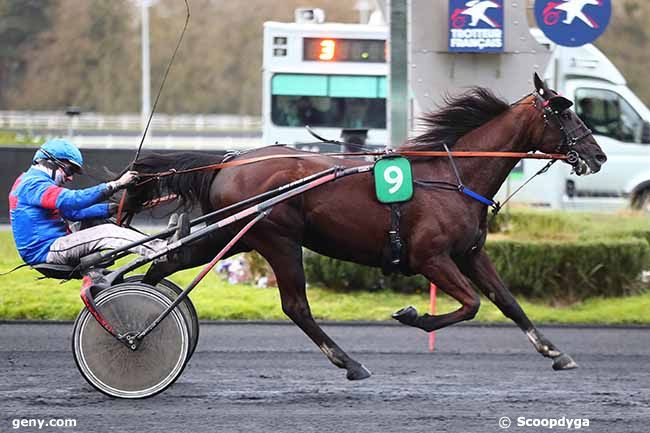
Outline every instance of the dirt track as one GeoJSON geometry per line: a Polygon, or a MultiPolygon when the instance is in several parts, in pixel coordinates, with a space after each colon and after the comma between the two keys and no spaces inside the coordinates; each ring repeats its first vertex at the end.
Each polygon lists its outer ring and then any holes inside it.
{"type": "Polygon", "coordinates": [[[40,431],[28,428],[12,429],[12,418],[76,418],[77,428],[42,428],[43,432],[257,432],[499,432],[498,419],[508,415],[513,423],[508,431],[523,432],[567,431],[563,428],[517,427],[517,418],[589,418],[590,426],[579,431],[642,433],[650,432],[650,329],[542,328],[544,333],[557,345],[573,356],[582,368],[560,373],[551,370],[551,362],[535,353],[523,334],[513,327],[481,327],[457,326],[438,333],[436,354],[427,353],[427,336],[420,331],[399,326],[329,326],[325,329],[351,355],[366,365],[375,375],[362,382],[347,382],[344,371],[333,367],[294,325],[203,324],[197,351],[178,382],[162,394],[145,401],[110,400],[89,387],[77,371],[70,350],[71,324],[0,324],[0,431],[40,431]]]}

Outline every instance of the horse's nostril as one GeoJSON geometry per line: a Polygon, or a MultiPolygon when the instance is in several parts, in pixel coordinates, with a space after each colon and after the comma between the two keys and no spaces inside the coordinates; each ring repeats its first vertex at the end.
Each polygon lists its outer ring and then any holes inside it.
{"type": "Polygon", "coordinates": [[[602,164],[606,162],[607,160],[607,156],[604,154],[597,154],[595,157],[598,162],[602,164]]]}

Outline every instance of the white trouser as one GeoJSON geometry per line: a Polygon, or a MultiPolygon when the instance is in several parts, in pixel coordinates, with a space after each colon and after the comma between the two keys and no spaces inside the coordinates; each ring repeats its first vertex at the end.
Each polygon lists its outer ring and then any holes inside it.
{"type": "MultiPolygon", "coordinates": [[[[72,233],[56,240],[51,246],[47,258],[47,263],[75,265],[79,263],[81,257],[104,250],[116,249],[145,238],[145,236],[133,230],[111,224],[103,224],[72,233]]],[[[167,242],[163,240],[153,240],[132,248],[128,251],[141,255],[147,255],[166,247],[167,242]]]]}

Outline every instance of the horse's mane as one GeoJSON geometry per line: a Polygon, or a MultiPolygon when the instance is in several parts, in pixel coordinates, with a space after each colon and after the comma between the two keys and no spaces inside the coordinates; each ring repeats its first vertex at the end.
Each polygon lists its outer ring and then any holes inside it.
{"type": "MultiPolygon", "coordinates": [[[[209,201],[209,194],[211,183],[218,170],[208,169],[162,177],[158,181],[149,183],[147,198],[159,197],[165,194],[176,194],[181,198],[180,207],[190,208],[197,203],[208,205],[209,201]]],[[[152,173],[163,172],[173,169],[178,171],[220,163],[224,156],[195,152],[180,152],[171,154],[162,154],[152,153],[138,159],[135,163],[133,169],[143,173],[152,173]]]]}
{"type": "Polygon", "coordinates": [[[426,132],[409,140],[401,149],[405,150],[410,149],[416,150],[425,147],[441,147],[443,142],[451,147],[464,135],[502,114],[510,108],[509,104],[495,95],[491,90],[481,87],[475,87],[457,96],[445,96],[443,105],[439,110],[430,112],[423,115],[419,119],[426,132]]]}

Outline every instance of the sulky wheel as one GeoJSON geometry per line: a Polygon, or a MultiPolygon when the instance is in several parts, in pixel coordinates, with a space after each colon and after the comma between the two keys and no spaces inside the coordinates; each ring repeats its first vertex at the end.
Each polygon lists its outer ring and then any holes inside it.
{"type": "MultiPolygon", "coordinates": [[[[198,315],[194,306],[189,297],[186,297],[179,305],[178,307],[181,311],[189,327],[190,343],[190,348],[188,360],[193,354],[198,341],[199,331],[198,315]]],[[[156,286],[156,288],[167,296],[170,300],[174,301],[183,290],[173,282],[167,279],[162,279],[156,286]]],[[[133,275],[124,279],[125,284],[126,282],[133,283],[133,282],[140,283],[144,277],[144,275],[133,275]]]]}
{"type": "MultiPolygon", "coordinates": [[[[72,342],[74,358],[82,375],[90,384],[103,393],[113,397],[126,398],[142,398],[149,397],[166,389],[179,377],[189,357],[190,338],[188,325],[180,310],[176,308],[147,335],[140,342],[136,350],[132,350],[102,328],[85,307],[75,321],[72,342]]],[[[124,283],[102,291],[95,300],[98,309],[118,333],[141,332],[173,302],[154,287],[139,283],[124,283]]]]}

